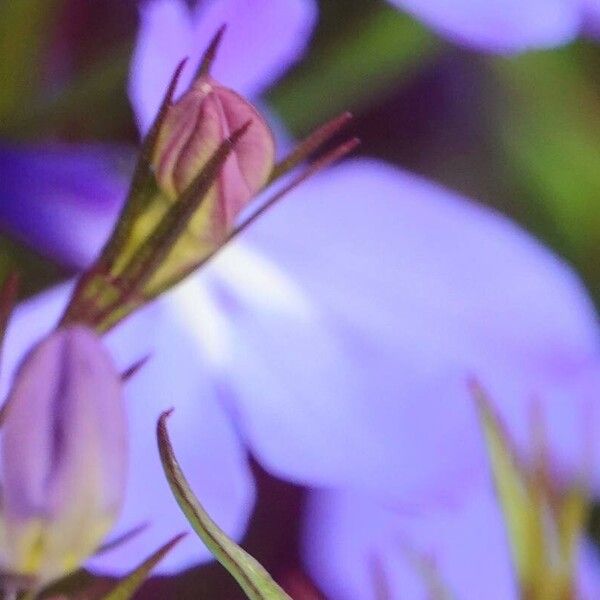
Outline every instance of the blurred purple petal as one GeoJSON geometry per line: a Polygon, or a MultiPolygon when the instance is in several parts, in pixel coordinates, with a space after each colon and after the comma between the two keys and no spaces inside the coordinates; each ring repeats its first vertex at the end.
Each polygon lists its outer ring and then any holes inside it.
{"type": "Polygon", "coordinates": [[[531,49],[552,47],[569,42],[578,34],[582,24],[583,12],[581,0],[388,0],[398,8],[408,11],[445,36],[457,42],[493,52],[508,53],[531,49]]]}
{"type": "MultiPolygon", "coordinates": [[[[481,489],[462,504],[443,507],[421,514],[403,514],[385,507],[364,496],[339,492],[316,492],[310,493],[303,536],[303,556],[310,572],[327,596],[339,600],[358,598],[367,600],[383,597],[423,600],[430,598],[422,569],[424,560],[454,597],[464,600],[517,600],[515,581],[504,523],[496,499],[490,491],[481,489]],[[387,591],[387,596],[377,594],[378,589],[387,591]]],[[[591,600],[600,594],[599,564],[591,549],[583,545],[578,576],[582,600],[591,600]]]]}
{"type": "MultiPolygon", "coordinates": [[[[185,58],[192,59],[191,53],[194,49],[193,29],[190,11],[184,0],[151,0],[140,8],[140,25],[137,42],[132,59],[129,83],[129,96],[137,117],[139,127],[142,133],[146,132],[154,118],[178,63],[185,58]]],[[[198,40],[193,60],[189,60],[178,89],[182,91],[190,81],[194,71],[195,64],[208,40],[198,40]]]]}
{"type": "Polygon", "coordinates": [[[600,340],[593,306],[573,271],[509,220],[424,180],[376,162],[352,161],[328,171],[293,192],[250,230],[245,241],[255,249],[254,253],[239,245],[225,250],[203,274],[230,325],[229,342],[219,368],[240,428],[259,459],[277,475],[313,485],[354,485],[394,494],[403,503],[434,501],[481,479],[487,469],[467,380],[474,374],[486,385],[520,446],[529,448],[528,424],[532,398],[538,397],[546,410],[559,457],[569,470],[580,468],[582,457],[581,429],[600,377],[600,340]]]}
{"type": "Polygon", "coordinates": [[[0,229],[19,238],[39,251],[70,266],[81,267],[91,262],[108,236],[125,196],[130,159],[125,152],[103,146],[57,145],[43,146],[0,146],[0,178],[2,185],[0,207],[0,229]]]}
{"type": "Polygon", "coordinates": [[[598,39],[600,36],[600,0],[584,0],[584,29],[587,34],[598,39]]]}
{"type": "MultiPolygon", "coordinates": [[[[108,344],[122,372],[143,356],[150,356],[149,362],[125,386],[130,432],[130,463],[124,509],[111,537],[123,534],[143,523],[149,523],[147,529],[127,543],[90,561],[89,567],[102,573],[121,574],[139,564],[140,560],[175,535],[190,529],[165,480],[156,447],[155,426],[159,414],[170,407],[176,408],[169,425],[177,455],[192,486],[207,509],[224,530],[237,539],[243,534],[253,503],[253,481],[246,462],[246,455],[217,399],[202,351],[187,335],[187,325],[180,322],[178,298],[202,308],[202,290],[196,293],[197,285],[192,281],[130,319],[108,337],[108,344]]],[[[66,302],[67,290],[63,286],[21,305],[9,330],[3,362],[3,383],[13,371],[21,355],[55,320],[66,302]]],[[[209,552],[195,535],[190,534],[161,563],[159,573],[172,572],[209,559],[209,552]]]]}
{"type": "Polygon", "coordinates": [[[201,56],[209,42],[221,25],[228,25],[212,71],[214,79],[246,96],[255,96],[282,74],[294,62],[300,58],[305,49],[316,21],[317,9],[315,0],[281,0],[277,2],[266,0],[210,0],[199,2],[195,11],[190,11],[182,0],[151,0],[141,9],[141,26],[132,62],[129,91],[141,131],[147,130],[155,115],[176,66],[184,58],[190,58],[177,90],[182,91],[190,83],[201,56]]]}

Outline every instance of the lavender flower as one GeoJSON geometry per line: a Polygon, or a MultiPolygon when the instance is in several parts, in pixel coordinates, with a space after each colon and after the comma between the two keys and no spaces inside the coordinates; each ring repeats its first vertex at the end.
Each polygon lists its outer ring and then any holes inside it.
{"type": "MultiPolygon", "coordinates": [[[[203,502],[230,534],[240,535],[252,502],[253,488],[244,453],[246,442],[265,466],[279,475],[308,485],[360,489],[381,502],[424,510],[461,498],[487,481],[485,457],[465,380],[474,371],[488,384],[515,436],[526,432],[527,408],[522,399],[537,394],[549,409],[550,437],[566,470],[579,463],[577,436],[581,406],[594,397],[598,384],[598,334],[591,306],[573,275],[563,264],[509,222],[437,187],[388,167],[356,161],[315,178],[259,223],[248,241],[269,249],[283,267],[247,248],[232,246],[201,273],[111,335],[111,345],[123,367],[151,351],[153,359],[129,385],[133,460],[124,513],[118,528],[121,532],[147,520],[154,524],[128,547],[95,559],[95,567],[119,572],[149,545],[155,546],[185,526],[160,475],[151,432],[158,411],[174,403],[178,407],[171,421],[182,464],[203,502]],[[361,231],[379,233],[361,238],[361,255],[351,254],[361,231]],[[311,231],[312,247],[294,232],[311,231]]],[[[20,308],[15,321],[21,337],[8,339],[9,360],[44,321],[50,322],[62,312],[65,289],[43,295],[20,308]]],[[[200,557],[197,545],[183,541],[164,563],[167,570],[191,564],[200,557]]]]}
{"type": "Polygon", "coordinates": [[[583,31],[597,36],[600,29],[600,1],[592,0],[457,0],[450,2],[443,0],[388,0],[395,6],[410,13],[451,40],[491,52],[508,53],[558,46],[572,41],[583,31]]]}
{"type": "MultiPolygon", "coordinates": [[[[373,518],[388,505],[439,512],[450,500],[460,504],[487,484],[486,459],[465,379],[475,372],[488,386],[517,442],[525,448],[528,397],[534,394],[544,400],[558,468],[570,472],[578,463],[578,418],[600,383],[600,333],[591,301],[569,267],[508,220],[427,181],[376,161],[354,160],[320,175],[294,192],[197,275],[110,335],[109,342],[122,367],[151,352],[152,359],[128,389],[133,458],[120,532],[147,520],[153,525],[128,544],[91,562],[93,568],[114,573],[128,569],[149,546],[156,547],[186,526],[163,480],[152,433],[156,416],[175,403],[171,429],[182,466],[209,513],[232,536],[242,535],[255,491],[245,457],[247,448],[274,474],[309,486],[372,499],[373,518]]],[[[296,2],[267,3],[248,20],[236,20],[252,2],[200,3],[193,16],[182,3],[164,0],[146,5],[130,83],[130,93],[143,132],[147,126],[175,64],[184,55],[199,55],[207,38],[193,38],[204,27],[217,28],[209,18],[219,5],[233,11],[224,54],[241,58],[241,64],[216,60],[214,73],[228,85],[227,70],[255,92],[302,48],[313,17],[312,4],[296,2]],[[288,25],[289,37],[243,34],[245,26],[260,28],[260,18],[277,24],[277,13],[302,15],[301,25],[288,25]],[[262,44],[253,57],[241,35],[251,35],[262,44]],[[194,39],[196,53],[177,45],[194,39]]],[[[8,339],[8,357],[14,365],[29,337],[61,314],[67,291],[58,289],[27,303],[16,315],[21,337],[8,339]]],[[[175,571],[205,558],[193,540],[185,540],[167,557],[162,570],[175,571]]],[[[72,255],[83,262],[98,249],[72,244],[72,255]]],[[[371,541],[349,528],[348,540],[362,548],[371,541]]],[[[315,535],[312,553],[331,538],[315,535]]],[[[325,584],[328,574],[312,569],[325,584]]],[[[23,193],[21,209],[26,211],[28,195],[23,193]]]]}
{"type": "Polygon", "coordinates": [[[0,564],[3,572],[31,579],[36,587],[74,570],[95,551],[116,520],[123,502],[127,464],[126,419],[122,403],[120,378],[100,340],[89,330],[78,326],[52,333],[31,350],[17,371],[7,402],[7,414],[2,430],[1,454],[2,506],[0,513],[0,564]]]}

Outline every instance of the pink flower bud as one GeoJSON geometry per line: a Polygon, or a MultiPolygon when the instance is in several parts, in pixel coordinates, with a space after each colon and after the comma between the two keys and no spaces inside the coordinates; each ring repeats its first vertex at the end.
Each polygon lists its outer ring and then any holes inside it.
{"type": "Polygon", "coordinates": [[[91,330],[76,326],[56,331],[39,343],[26,357],[16,374],[8,400],[8,409],[1,433],[1,464],[2,502],[0,516],[0,569],[6,572],[32,577],[37,585],[41,585],[75,569],[96,550],[118,515],[124,496],[127,456],[126,418],[121,393],[121,380],[100,340],[91,330]]]}
{"type": "Polygon", "coordinates": [[[171,200],[176,199],[194,179],[223,141],[246,123],[250,121],[250,126],[226,161],[207,199],[203,203],[198,215],[192,220],[191,229],[200,239],[216,242],[221,241],[236,217],[249,201],[265,184],[273,167],[275,156],[275,145],[272,133],[264,119],[250,103],[232,90],[222,86],[209,76],[201,76],[194,82],[189,90],[168,110],[162,125],[152,161],[158,183],[164,194],[171,200]]]}

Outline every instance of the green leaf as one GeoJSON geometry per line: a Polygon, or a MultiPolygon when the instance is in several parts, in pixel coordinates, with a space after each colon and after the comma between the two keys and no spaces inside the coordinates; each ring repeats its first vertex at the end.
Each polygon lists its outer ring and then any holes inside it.
{"type": "Polygon", "coordinates": [[[478,407],[498,496],[502,507],[514,564],[520,585],[521,597],[533,600],[556,600],[579,597],[575,592],[577,552],[586,527],[589,501],[587,483],[589,472],[584,471],[578,481],[572,482],[566,487],[552,477],[551,463],[545,436],[543,413],[534,413],[532,424],[532,441],[535,460],[530,464],[525,464],[520,461],[513,443],[482,388],[474,382],[472,389],[478,407]]]}
{"type": "Polygon", "coordinates": [[[177,536],[156,551],[126,577],[120,580],[110,592],[102,597],[102,600],[129,600],[147,578],[152,570],[162,559],[186,534],[182,534],[177,536]]]}
{"type": "Polygon", "coordinates": [[[166,420],[172,411],[167,411],[160,416],[157,427],[157,438],[160,456],[168,482],[179,505],[193,528],[218,561],[224,566],[237,581],[250,600],[292,600],[274,581],[262,565],[230,539],[226,535],[211,518],[201,505],[193,493],[176,459],[167,431],[166,420]]]}
{"type": "MultiPolygon", "coordinates": [[[[413,73],[415,68],[436,49],[435,37],[414,20],[382,2],[358,18],[352,19],[336,19],[335,35],[328,36],[322,47],[315,47],[303,64],[269,94],[268,100],[295,134],[303,134],[335,114],[345,110],[356,111],[372,102],[374,97],[383,94],[397,83],[399,79],[413,73]]],[[[366,3],[367,10],[372,5],[366,3]]]]}
{"type": "Polygon", "coordinates": [[[478,407],[497,493],[502,507],[509,536],[513,562],[523,586],[529,587],[534,567],[531,562],[536,555],[532,546],[541,540],[532,516],[532,506],[529,493],[527,478],[509,439],[482,388],[474,383],[472,390],[478,407]]]}

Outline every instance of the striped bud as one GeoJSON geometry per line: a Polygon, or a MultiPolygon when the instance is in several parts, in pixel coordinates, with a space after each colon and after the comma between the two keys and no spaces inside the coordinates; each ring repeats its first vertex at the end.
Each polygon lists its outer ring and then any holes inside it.
{"type": "Polygon", "coordinates": [[[198,78],[184,95],[168,109],[160,130],[152,161],[159,187],[172,202],[184,192],[226,138],[249,122],[248,129],[236,144],[234,150],[225,162],[208,196],[190,224],[191,231],[199,238],[209,243],[220,243],[231,228],[236,217],[258,191],[265,185],[273,168],[275,156],[275,145],[272,133],[262,116],[250,103],[235,92],[219,84],[207,75],[198,78]]]}
{"type": "Polygon", "coordinates": [[[0,567],[4,572],[29,578],[39,586],[74,570],[95,551],[114,523],[122,504],[125,487],[127,456],[127,427],[121,391],[121,380],[99,338],[90,330],[79,325],[55,331],[43,340],[27,355],[16,374],[8,400],[6,416],[1,432],[0,457],[2,491],[0,555],[0,567]]]}

